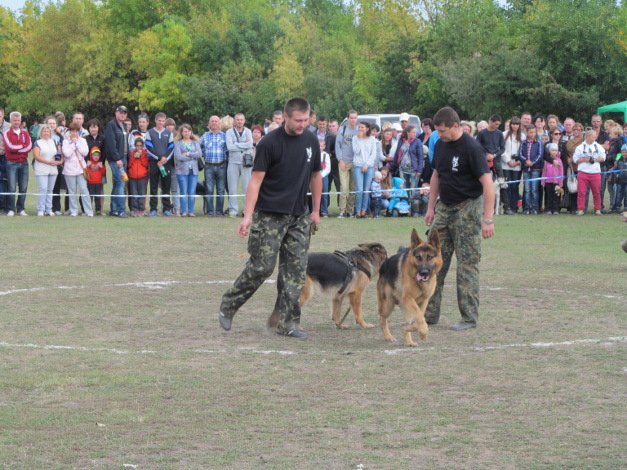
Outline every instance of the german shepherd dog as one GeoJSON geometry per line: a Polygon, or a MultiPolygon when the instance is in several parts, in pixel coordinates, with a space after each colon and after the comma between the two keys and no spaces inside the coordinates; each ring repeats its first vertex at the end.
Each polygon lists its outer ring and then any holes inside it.
{"type": "Polygon", "coordinates": [[[411,235],[411,244],[409,248],[400,249],[398,253],[391,257],[382,265],[377,286],[378,310],[380,321],[380,325],[386,341],[396,341],[389,331],[387,320],[393,311],[395,305],[399,305],[405,316],[404,329],[406,346],[417,346],[413,340],[412,333],[418,331],[423,341],[428,339],[428,327],[424,317],[424,313],[429,300],[435,291],[437,280],[437,274],[442,267],[441,244],[437,229],[431,229],[427,241],[421,240],[414,228],[411,235]]]}
{"type": "MultiPolygon", "coordinates": [[[[364,320],[362,306],[362,296],[370,281],[377,276],[381,266],[387,258],[387,251],[381,243],[364,243],[346,252],[324,253],[309,253],[308,258],[308,264],[305,284],[301,292],[300,299],[301,306],[305,305],[315,290],[331,298],[331,313],[332,319],[338,329],[347,329],[342,323],[349,309],[341,319],[341,309],[344,299],[348,297],[357,324],[364,328],[371,328],[375,325],[368,323],[364,320]]],[[[272,317],[267,321],[271,327],[272,317]]]]}

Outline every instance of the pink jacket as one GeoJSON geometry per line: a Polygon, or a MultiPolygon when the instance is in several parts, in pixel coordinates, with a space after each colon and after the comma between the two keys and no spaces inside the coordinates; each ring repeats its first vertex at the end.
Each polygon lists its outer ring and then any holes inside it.
{"type": "Polygon", "coordinates": [[[86,166],[85,159],[89,152],[88,144],[85,139],[81,137],[77,142],[72,142],[68,139],[63,139],[62,151],[65,158],[64,162],[63,175],[72,176],[77,176],[83,174],[83,169],[86,166]]]}

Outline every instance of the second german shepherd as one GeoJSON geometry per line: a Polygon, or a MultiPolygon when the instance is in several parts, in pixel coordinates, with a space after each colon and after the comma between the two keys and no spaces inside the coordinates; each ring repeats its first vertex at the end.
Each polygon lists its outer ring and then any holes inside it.
{"type": "Polygon", "coordinates": [[[428,326],[423,316],[429,300],[435,291],[437,280],[437,274],[442,267],[441,244],[437,229],[431,229],[427,241],[421,240],[414,228],[411,234],[411,244],[409,248],[401,249],[398,253],[391,257],[382,265],[377,286],[378,308],[380,323],[386,341],[396,341],[389,331],[387,320],[393,311],[395,305],[399,305],[405,317],[404,328],[406,346],[417,346],[412,337],[412,332],[418,332],[423,340],[428,340],[428,326]]]}
{"type": "Polygon", "coordinates": [[[339,330],[347,328],[340,317],[342,304],[345,298],[348,297],[357,324],[364,328],[370,328],[375,325],[366,322],[363,316],[362,303],[362,295],[372,279],[376,277],[382,264],[387,258],[387,251],[381,243],[363,243],[354,248],[345,252],[325,253],[309,253],[308,258],[307,274],[305,284],[301,292],[300,300],[301,306],[307,302],[315,289],[331,298],[331,318],[339,330]]]}

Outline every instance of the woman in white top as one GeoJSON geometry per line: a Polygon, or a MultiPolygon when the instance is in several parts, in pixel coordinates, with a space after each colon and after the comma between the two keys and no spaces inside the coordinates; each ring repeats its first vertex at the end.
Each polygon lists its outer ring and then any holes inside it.
{"type": "Polygon", "coordinates": [[[70,203],[70,216],[78,216],[78,210],[77,187],[80,192],[84,211],[87,216],[93,217],[93,211],[91,203],[91,199],[83,172],[83,170],[86,166],[85,158],[89,152],[88,144],[85,139],[79,136],[80,126],[73,122],[69,127],[69,137],[64,138],[62,148],[63,155],[65,159],[63,174],[67,184],[70,203]]]}
{"type": "Polygon", "coordinates": [[[360,122],[358,128],[358,133],[353,139],[352,143],[353,151],[354,178],[356,189],[355,209],[357,218],[364,218],[369,208],[369,189],[374,175],[375,167],[378,163],[377,158],[377,147],[375,138],[371,134],[371,125],[367,122],[360,122]]]}
{"type": "Polygon", "coordinates": [[[515,116],[509,122],[507,130],[504,137],[505,141],[505,150],[501,156],[503,172],[505,178],[508,185],[507,189],[509,198],[510,207],[505,208],[505,214],[510,215],[516,213],[518,209],[519,189],[521,174],[521,165],[518,159],[518,153],[522,140],[521,122],[519,117],[515,116]]]}
{"type": "Polygon", "coordinates": [[[59,151],[58,146],[52,135],[52,130],[46,125],[42,125],[39,130],[38,139],[33,146],[34,164],[34,171],[39,187],[37,203],[37,208],[38,216],[54,216],[52,209],[52,200],[53,190],[58,173],[58,166],[63,164],[63,158],[59,151]]]}

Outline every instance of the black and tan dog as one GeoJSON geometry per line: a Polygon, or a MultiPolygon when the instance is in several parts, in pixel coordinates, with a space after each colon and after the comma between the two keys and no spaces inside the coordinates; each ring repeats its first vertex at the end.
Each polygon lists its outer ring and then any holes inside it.
{"type": "Polygon", "coordinates": [[[393,311],[395,305],[399,305],[405,316],[404,328],[406,346],[417,346],[412,337],[412,332],[418,332],[423,340],[428,340],[428,327],[424,317],[424,313],[429,300],[435,291],[437,280],[437,274],[442,266],[441,245],[437,229],[431,229],[427,241],[421,240],[414,228],[411,235],[411,244],[409,248],[402,249],[383,264],[380,270],[380,275],[377,286],[378,308],[380,323],[386,341],[396,341],[389,331],[387,320],[393,311]]]}
{"type": "Polygon", "coordinates": [[[387,251],[381,243],[364,243],[346,252],[324,253],[309,253],[308,258],[307,274],[305,284],[301,292],[300,300],[301,306],[306,304],[315,289],[331,298],[331,316],[337,328],[342,329],[347,328],[342,324],[344,319],[340,318],[342,303],[347,296],[357,324],[367,329],[375,326],[364,321],[362,306],[362,297],[364,292],[371,280],[376,277],[381,266],[387,258],[387,251]]]}

